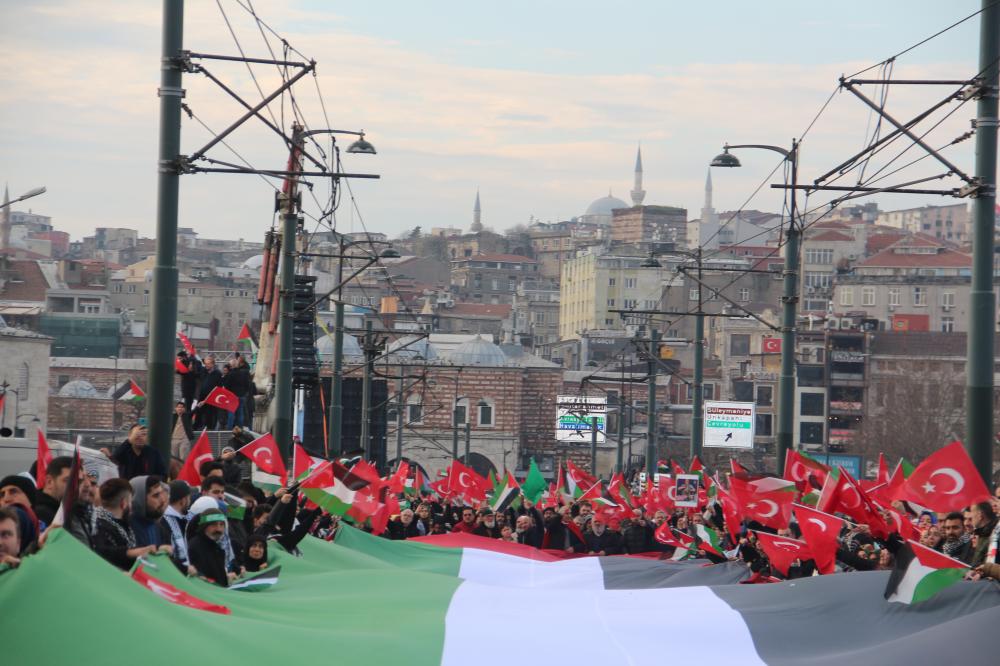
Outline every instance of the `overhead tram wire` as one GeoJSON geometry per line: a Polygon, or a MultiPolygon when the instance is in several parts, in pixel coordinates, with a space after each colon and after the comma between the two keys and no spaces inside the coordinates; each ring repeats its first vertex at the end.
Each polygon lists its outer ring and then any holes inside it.
{"type": "Polygon", "coordinates": [[[850,79],[897,59],[901,56],[929,42],[971,19],[977,16],[984,11],[997,5],[1000,0],[996,0],[992,3],[983,7],[933,34],[904,49],[892,56],[870,66],[856,72],[844,78],[850,79]]]}

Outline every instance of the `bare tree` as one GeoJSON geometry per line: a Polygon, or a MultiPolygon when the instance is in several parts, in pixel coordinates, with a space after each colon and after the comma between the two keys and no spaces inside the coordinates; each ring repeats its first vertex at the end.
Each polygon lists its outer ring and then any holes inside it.
{"type": "Polygon", "coordinates": [[[902,456],[915,463],[947,443],[964,437],[964,375],[950,370],[932,369],[936,364],[932,361],[917,361],[911,373],[909,366],[901,372],[874,378],[867,391],[862,431],[853,448],[870,459],[876,458],[881,450],[892,463],[902,456]]]}

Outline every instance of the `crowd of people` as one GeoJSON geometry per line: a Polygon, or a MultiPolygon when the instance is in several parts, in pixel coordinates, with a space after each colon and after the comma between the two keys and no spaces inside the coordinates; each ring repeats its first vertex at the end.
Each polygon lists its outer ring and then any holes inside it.
{"type": "Polygon", "coordinates": [[[203,358],[180,351],[175,364],[175,373],[178,377],[182,399],[177,405],[172,433],[172,441],[175,447],[174,454],[183,459],[186,454],[182,447],[191,443],[195,433],[201,430],[231,429],[237,426],[246,427],[252,423],[254,403],[252,397],[256,391],[251,370],[245,356],[236,351],[227,362],[219,364],[213,355],[208,355],[203,358]],[[239,403],[237,409],[232,412],[225,411],[204,402],[217,386],[225,389],[237,396],[239,403]]]}
{"type": "MultiPolygon", "coordinates": [[[[341,519],[308,502],[294,486],[267,494],[247,479],[233,447],[226,447],[218,458],[202,463],[196,488],[176,478],[176,465],[166,465],[157,451],[147,445],[145,427],[133,426],[125,442],[106,454],[118,464],[120,476],[97,484],[97,477],[80,468],[77,483],[71,483],[73,458],[57,457],[46,466],[43,484],[36,486],[37,469],[0,479],[0,564],[16,568],[21,558],[43,546],[49,529],[58,524],[112,565],[127,571],[143,555],[166,552],[183,572],[224,586],[240,575],[267,567],[269,546],[275,542],[292,553],[307,534],[332,539],[341,519]],[[63,502],[69,487],[74,487],[71,503],[63,502]]],[[[477,506],[427,493],[399,497],[400,509],[376,535],[397,540],[459,532],[573,556],[639,554],[660,558],[701,557],[713,562],[740,561],[748,565],[755,583],[812,575],[817,569],[814,560],[796,560],[782,569],[772,565],[756,534],[767,533],[798,539],[802,536],[795,521],[779,531],[744,519],[736,528],[727,524],[722,505],[711,501],[701,508],[648,511],[640,505],[626,512],[608,510],[604,502],[556,500],[539,506],[523,496],[505,510],[494,512],[485,501],[477,506]],[[702,525],[719,536],[719,541],[708,548],[702,525]]],[[[999,579],[1000,488],[991,500],[949,514],[912,513],[905,503],[896,503],[896,511],[911,520],[922,544],[969,565],[971,578],[999,579]]],[[[868,527],[844,521],[835,558],[840,571],[891,569],[903,540],[897,532],[878,538],[868,527]]],[[[372,532],[371,520],[357,526],[372,532]]],[[[892,515],[882,516],[891,525],[892,515]]]]}

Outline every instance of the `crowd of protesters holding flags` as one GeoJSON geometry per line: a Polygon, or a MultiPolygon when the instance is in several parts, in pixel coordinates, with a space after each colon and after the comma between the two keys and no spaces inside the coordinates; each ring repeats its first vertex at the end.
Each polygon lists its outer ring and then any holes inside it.
{"type": "Polygon", "coordinates": [[[949,567],[966,579],[1000,579],[1000,491],[992,496],[959,442],[940,449],[915,468],[901,460],[891,472],[882,458],[875,480],[854,479],[844,468],[832,469],[802,453],[791,451],[782,477],[762,475],[731,462],[731,469],[710,474],[696,457],[686,470],[673,461],[660,464],[662,474],[647,488],[617,472],[606,484],[567,460],[550,483],[534,467],[520,483],[510,472],[486,478],[456,460],[431,484],[418,466],[404,462],[384,476],[366,461],[329,461],[310,456],[296,441],[289,474],[276,442],[268,433],[255,439],[237,434],[219,457],[214,456],[204,432],[180,464],[165,465],[157,451],[147,446],[145,428],[136,425],[119,448],[106,453],[118,464],[120,476],[100,483],[83,468],[78,455],[52,458],[40,433],[38,460],[29,470],[0,480],[0,563],[10,569],[44,544],[48,531],[60,525],[112,565],[127,571],[146,554],[166,552],[183,572],[225,586],[238,577],[267,567],[269,547],[293,552],[306,534],[332,540],[342,520],[392,541],[459,533],[541,549],[565,557],[625,555],[674,560],[702,557],[712,562],[740,561],[749,568],[748,582],[760,583],[853,570],[898,569],[915,558],[930,568],[949,567]],[[245,477],[239,458],[246,458],[278,482],[266,490],[245,477]],[[682,481],[688,491],[693,476],[697,492],[678,493],[682,481]]]}

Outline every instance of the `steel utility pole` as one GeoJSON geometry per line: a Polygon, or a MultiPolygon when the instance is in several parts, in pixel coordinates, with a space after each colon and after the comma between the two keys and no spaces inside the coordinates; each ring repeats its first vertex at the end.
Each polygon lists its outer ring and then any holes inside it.
{"type": "Polygon", "coordinates": [[[625,401],[624,392],[622,391],[619,396],[619,409],[617,423],[617,439],[616,464],[615,471],[623,474],[624,431],[625,421],[625,401]]]}
{"type": "Polygon", "coordinates": [[[698,309],[695,315],[695,339],[693,368],[694,372],[694,393],[692,407],[692,420],[690,442],[690,451],[691,461],[701,454],[703,441],[703,424],[704,414],[703,401],[704,397],[703,384],[704,346],[705,340],[703,300],[702,248],[698,246],[696,253],[698,284],[698,309]]]}
{"type": "Polygon", "coordinates": [[[597,449],[598,427],[598,417],[591,417],[591,439],[590,446],[591,468],[591,474],[597,479],[597,449]]]}
{"type": "Polygon", "coordinates": [[[342,453],[342,420],[343,416],[342,393],[344,323],[344,305],[342,301],[343,266],[345,250],[344,237],[339,235],[339,255],[337,270],[337,294],[335,304],[334,355],[331,379],[331,394],[328,413],[328,420],[330,424],[328,446],[331,457],[336,458],[342,453]]]}
{"type": "Polygon", "coordinates": [[[652,481],[656,469],[657,459],[656,426],[656,388],[658,369],[657,349],[660,336],[658,330],[651,330],[649,354],[648,378],[647,421],[646,475],[648,488],[652,481]]]}
{"type": "Polygon", "coordinates": [[[777,474],[782,474],[785,466],[785,460],[793,445],[794,415],[796,323],[798,296],[799,249],[801,236],[801,228],[797,219],[796,198],[798,159],[798,142],[794,139],[792,148],[786,157],[790,162],[792,188],[790,198],[789,222],[786,238],[783,277],[783,295],[782,342],[779,383],[778,426],[776,435],[777,451],[777,474]]]}
{"type": "Polygon", "coordinates": [[[158,183],[157,203],[156,252],[152,278],[149,345],[147,358],[148,372],[148,402],[147,406],[149,443],[159,451],[164,460],[169,460],[171,440],[171,407],[174,391],[174,355],[176,334],[178,270],[176,266],[180,164],[181,105],[184,94],[182,86],[182,64],[184,0],[163,0],[163,14],[159,118],[158,183]]]}
{"type": "Polygon", "coordinates": [[[1000,54],[1000,11],[995,0],[982,0],[979,67],[985,87],[977,103],[975,177],[979,187],[973,202],[973,263],[970,298],[970,323],[967,341],[966,430],[965,444],[979,472],[987,482],[992,481],[994,345],[995,307],[993,287],[997,154],[998,94],[998,58],[1000,54]]]}
{"type": "Polygon", "coordinates": [[[403,431],[406,416],[405,414],[404,391],[404,367],[400,364],[399,371],[397,401],[397,419],[396,442],[396,454],[397,470],[402,461],[403,431]]]}
{"type": "Polygon", "coordinates": [[[464,458],[463,463],[468,466],[470,464],[471,442],[471,419],[467,416],[465,425],[464,458]]]}
{"type": "Polygon", "coordinates": [[[280,300],[278,333],[279,347],[275,376],[274,413],[272,424],[272,433],[283,458],[287,458],[291,448],[294,387],[293,382],[292,363],[296,242],[298,219],[298,174],[301,170],[301,149],[303,142],[302,125],[292,124],[292,147],[289,159],[289,174],[279,198],[282,212],[282,228],[280,270],[280,300]]]}
{"type": "Polygon", "coordinates": [[[374,358],[377,354],[373,339],[373,323],[370,319],[365,322],[365,333],[363,350],[365,358],[364,370],[362,384],[361,431],[361,438],[360,445],[364,452],[365,459],[370,460],[372,456],[370,437],[371,415],[371,392],[374,358]]]}

